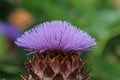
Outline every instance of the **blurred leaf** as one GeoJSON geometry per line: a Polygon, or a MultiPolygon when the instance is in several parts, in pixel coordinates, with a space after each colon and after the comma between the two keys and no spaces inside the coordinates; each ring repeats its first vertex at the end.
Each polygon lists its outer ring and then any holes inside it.
{"type": "Polygon", "coordinates": [[[5,54],[7,47],[6,40],[1,34],[0,37],[0,59],[1,59],[5,58],[3,57],[5,54]]]}
{"type": "MultiPolygon", "coordinates": [[[[94,77],[98,77],[98,80],[100,79],[101,80],[119,80],[120,78],[120,73],[119,75],[120,69],[118,71],[118,69],[120,66],[119,62],[118,64],[110,64],[110,63],[106,61],[107,60],[102,57],[96,56],[95,54],[91,54],[89,57],[89,62],[88,63],[92,66],[93,72],[92,70],[93,74],[92,72],[93,76],[94,77]]],[[[95,78],[94,80],[96,80],[95,78]]]]}
{"type": "Polygon", "coordinates": [[[1,65],[0,67],[2,68],[0,70],[7,73],[12,74],[18,73],[18,69],[17,66],[7,65],[1,65]]]}
{"type": "Polygon", "coordinates": [[[114,36],[120,35],[119,28],[119,26],[115,26],[113,28],[113,24],[114,26],[118,22],[119,19],[120,21],[120,17],[118,12],[117,14],[115,11],[101,11],[103,12],[98,12],[93,14],[90,18],[88,18],[91,25],[87,30],[94,35],[97,39],[97,44],[98,42],[97,46],[98,46],[95,51],[94,53],[96,53],[96,55],[101,55],[103,50],[106,45],[107,41],[111,38],[116,37],[114,36]]]}

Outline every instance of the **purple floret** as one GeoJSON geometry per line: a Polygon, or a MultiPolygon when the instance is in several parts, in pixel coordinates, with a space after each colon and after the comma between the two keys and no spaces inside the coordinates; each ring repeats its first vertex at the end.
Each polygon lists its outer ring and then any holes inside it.
{"type": "Polygon", "coordinates": [[[22,32],[19,30],[12,24],[8,22],[0,22],[0,34],[2,34],[7,38],[12,41],[16,41],[17,38],[20,37],[22,32]]]}
{"type": "Polygon", "coordinates": [[[65,21],[61,22],[63,21],[55,20],[57,21],[46,22],[42,24],[35,26],[36,27],[32,29],[27,31],[20,37],[19,37],[15,43],[19,46],[26,48],[32,51],[38,51],[42,52],[46,50],[59,50],[67,52],[68,51],[82,51],[87,50],[96,45],[95,39],[93,38],[87,33],[82,30],[78,29],[74,26],[73,26],[69,23],[65,21]]]}

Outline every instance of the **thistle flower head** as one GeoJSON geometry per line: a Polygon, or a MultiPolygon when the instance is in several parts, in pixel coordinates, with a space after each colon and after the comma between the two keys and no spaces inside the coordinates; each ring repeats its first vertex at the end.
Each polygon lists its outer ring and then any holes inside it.
{"type": "Polygon", "coordinates": [[[82,30],[76,28],[76,27],[65,21],[61,21],[55,20],[57,21],[46,22],[42,24],[38,25],[34,28],[28,31],[26,31],[20,38],[19,37],[15,43],[19,46],[25,47],[26,48],[32,51],[38,51],[42,52],[46,50],[60,50],[65,52],[70,51],[82,51],[87,50],[96,45],[95,39],[93,38],[88,34],[82,30]]]}
{"type": "Polygon", "coordinates": [[[87,50],[96,45],[95,39],[85,32],[79,29],[77,29],[74,25],[73,27],[70,23],[63,21],[65,22],[59,21],[52,21],[50,22],[46,22],[37,26],[34,28],[28,31],[26,31],[20,38],[19,37],[15,43],[20,46],[24,47],[32,51],[36,51],[37,54],[34,54],[31,60],[26,61],[25,66],[29,74],[29,76],[28,77],[22,73],[21,74],[22,78],[25,80],[87,80],[90,78],[88,74],[83,74],[83,71],[85,64],[79,56],[78,57],[77,51],[82,51],[87,50]]]}

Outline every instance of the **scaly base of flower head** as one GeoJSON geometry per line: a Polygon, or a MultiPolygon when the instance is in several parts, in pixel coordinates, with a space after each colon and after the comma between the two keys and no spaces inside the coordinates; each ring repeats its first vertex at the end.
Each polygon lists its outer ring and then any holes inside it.
{"type": "Polygon", "coordinates": [[[82,60],[77,53],[73,52],[72,51],[67,53],[68,54],[65,54],[61,51],[44,51],[46,52],[38,53],[34,54],[32,59],[25,62],[25,66],[29,74],[29,76],[28,77],[21,72],[20,72],[23,79],[26,80],[89,80],[90,78],[89,73],[91,71],[88,71],[88,73],[84,74],[83,71],[85,66],[85,62],[82,61],[82,60]]]}

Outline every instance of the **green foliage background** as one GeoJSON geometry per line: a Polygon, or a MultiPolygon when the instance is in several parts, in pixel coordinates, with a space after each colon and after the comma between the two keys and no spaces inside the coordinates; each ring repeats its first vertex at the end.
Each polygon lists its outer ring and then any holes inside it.
{"type": "MultiPolygon", "coordinates": [[[[84,30],[89,33],[95,37],[97,42],[97,46],[93,51],[85,52],[81,55],[87,63],[87,66],[92,68],[93,69],[91,73],[92,79],[90,80],[120,80],[120,5],[120,1],[118,0],[10,0],[12,1],[6,0],[0,0],[1,5],[4,1],[8,1],[11,5],[9,7],[8,4],[4,3],[5,6],[6,4],[6,8],[1,8],[0,12],[1,20],[5,20],[7,15],[13,8],[18,7],[22,8],[28,11],[32,14],[35,19],[35,24],[41,23],[45,21],[56,20],[65,20],[71,22],[71,23],[79,28],[84,30]],[[15,4],[14,1],[18,1],[15,4]],[[2,14],[5,13],[7,13],[6,14],[2,14]]],[[[22,49],[18,48],[17,51],[18,54],[10,56],[11,54],[7,50],[8,44],[4,36],[0,36],[0,76],[2,80],[22,80],[19,75],[17,71],[22,70],[24,72],[26,72],[23,65],[24,61],[25,61],[27,52],[22,49]]]]}

